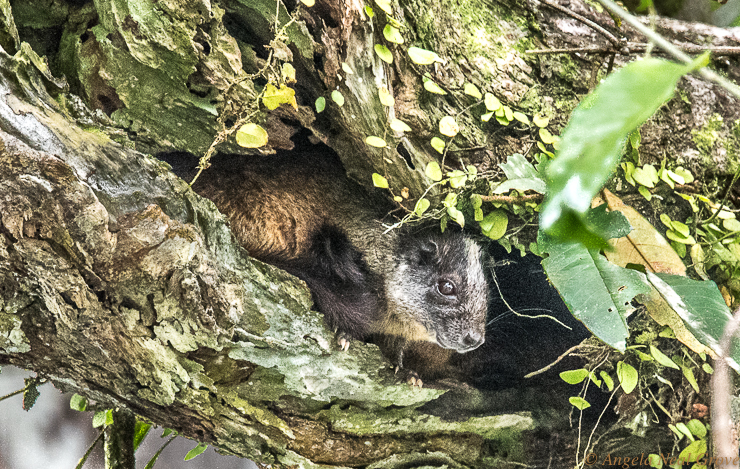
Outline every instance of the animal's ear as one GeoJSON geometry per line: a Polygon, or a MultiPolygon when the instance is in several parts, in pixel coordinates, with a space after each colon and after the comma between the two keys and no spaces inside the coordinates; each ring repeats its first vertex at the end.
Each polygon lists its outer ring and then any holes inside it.
{"type": "Polygon", "coordinates": [[[419,265],[433,265],[439,261],[439,246],[435,241],[427,239],[423,239],[411,244],[409,247],[408,256],[413,263],[419,265]]]}

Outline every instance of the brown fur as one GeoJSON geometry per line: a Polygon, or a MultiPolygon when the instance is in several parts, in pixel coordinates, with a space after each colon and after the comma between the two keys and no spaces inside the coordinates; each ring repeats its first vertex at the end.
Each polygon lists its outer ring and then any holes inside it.
{"type": "Polygon", "coordinates": [[[398,346],[400,358],[406,340],[436,342],[446,348],[464,352],[478,346],[483,341],[487,300],[487,285],[482,273],[479,248],[460,234],[426,230],[386,231],[380,221],[391,208],[383,194],[370,194],[346,177],[337,159],[327,154],[293,153],[273,156],[233,156],[220,159],[200,176],[192,189],[211,200],[231,220],[232,232],[253,257],[281,267],[306,281],[330,326],[351,337],[365,340],[373,336],[389,336],[398,346]],[[440,281],[451,281],[459,288],[453,296],[443,296],[437,286],[440,281]]]}

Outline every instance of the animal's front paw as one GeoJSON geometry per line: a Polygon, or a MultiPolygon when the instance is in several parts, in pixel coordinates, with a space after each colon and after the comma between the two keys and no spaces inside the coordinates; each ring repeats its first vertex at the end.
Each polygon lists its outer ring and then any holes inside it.
{"type": "Polygon", "coordinates": [[[415,371],[411,370],[403,369],[396,367],[396,374],[400,376],[406,383],[413,387],[423,388],[423,382],[419,375],[415,371]],[[398,374],[400,370],[400,375],[398,374]]]}
{"type": "Polygon", "coordinates": [[[340,347],[340,350],[345,351],[349,349],[351,338],[351,336],[347,334],[342,332],[338,332],[337,335],[337,342],[340,347]]]}

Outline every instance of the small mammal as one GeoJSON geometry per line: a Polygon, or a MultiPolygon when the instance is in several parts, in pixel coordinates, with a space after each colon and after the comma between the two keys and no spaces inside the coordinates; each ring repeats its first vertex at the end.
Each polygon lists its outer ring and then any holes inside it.
{"type": "Polygon", "coordinates": [[[484,342],[488,299],[488,286],[483,272],[480,249],[476,243],[458,232],[407,227],[387,233],[381,221],[392,208],[384,195],[373,196],[347,177],[338,158],[327,150],[302,153],[296,151],[267,156],[223,156],[214,158],[212,166],[203,172],[192,187],[196,192],[214,202],[221,212],[229,217],[233,233],[251,256],[279,267],[304,280],[312,291],[316,305],[324,315],[329,326],[337,330],[340,347],[347,349],[350,339],[373,340],[402,368],[404,350],[408,342],[425,341],[462,353],[475,349],[484,342]]]}

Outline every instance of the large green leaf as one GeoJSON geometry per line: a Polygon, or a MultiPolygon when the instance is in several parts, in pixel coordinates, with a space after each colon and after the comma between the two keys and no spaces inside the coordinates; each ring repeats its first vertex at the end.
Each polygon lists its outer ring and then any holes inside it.
{"type": "MultiPolygon", "coordinates": [[[[713,281],[700,281],[677,275],[647,273],[647,279],[681,318],[694,336],[701,342],[719,354],[720,350],[719,343],[728,322],[731,318],[730,311],[716,285],[713,281]]],[[[729,364],[740,373],[740,344],[735,339],[731,351],[729,364]]]]}
{"type": "MultiPolygon", "coordinates": [[[[581,243],[574,241],[563,241],[540,231],[538,242],[542,250],[550,255],[541,263],[550,281],[558,291],[573,315],[583,323],[592,333],[611,346],[624,352],[626,345],[626,339],[629,334],[625,318],[631,301],[636,295],[649,292],[649,287],[641,273],[611,264],[595,249],[589,250],[581,243]]],[[[587,222],[601,227],[608,238],[625,236],[630,230],[629,223],[619,211],[606,213],[603,205],[588,212],[587,222]]]]}
{"type": "Polygon", "coordinates": [[[591,200],[607,180],[619,160],[623,141],[626,135],[638,127],[672,96],[677,82],[681,76],[693,69],[695,65],[681,65],[659,59],[650,58],[635,61],[611,75],[585,99],[573,113],[570,121],[562,136],[558,155],[547,168],[548,196],[540,216],[541,227],[551,233],[569,233],[573,236],[573,220],[570,216],[570,227],[557,227],[564,215],[571,213],[580,218],[587,211],[591,200]]]}
{"type": "Polygon", "coordinates": [[[520,191],[532,190],[542,194],[546,193],[546,184],[542,177],[532,164],[521,154],[512,154],[508,158],[506,163],[500,165],[506,176],[507,180],[502,183],[493,190],[494,194],[500,194],[505,193],[512,189],[520,191]]]}

